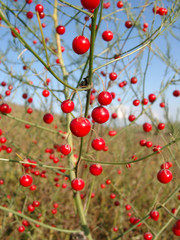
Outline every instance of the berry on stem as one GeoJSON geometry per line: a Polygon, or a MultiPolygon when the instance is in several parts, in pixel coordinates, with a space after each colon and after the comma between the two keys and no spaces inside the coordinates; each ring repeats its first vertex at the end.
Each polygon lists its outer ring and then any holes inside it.
{"type": "Polygon", "coordinates": [[[20,179],[20,184],[24,187],[29,187],[32,183],[32,177],[29,175],[23,175],[20,179]]]}
{"type": "Polygon", "coordinates": [[[84,188],[85,184],[83,180],[84,179],[78,178],[76,178],[71,181],[71,185],[73,189],[73,190],[78,191],[80,191],[84,188]]]}
{"type": "Polygon", "coordinates": [[[94,108],[92,112],[92,117],[94,121],[101,124],[106,122],[107,120],[108,122],[109,116],[109,111],[105,108],[101,106],[94,108]]]}
{"type": "Polygon", "coordinates": [[[64,113],[69,113],[73,111],[74,109],[74,102],[69,99],[66,100],[61,103],[61,108],[64,113]]]}
{"type": "Polygon", "coordinates": [[[112,101],[112,97],[111,93],[107,92],[108,91],[104,91],[100,93],[99,92],[98,98],[98,102],[102,105],[109,105],[112,101]]]}
{"type": "Polygon", "coordinates": [[[108,41],[108,42],[112,40],[113,39],[113,35],[112,31],[108,30],[107,30],[103,32],[102,37],[104,41],[108,41]]]}
{"type": "Polygon", "coordinates": [[[103,150],[105,146],[105,142],[103,138],[97,138],[93,140],[91,144],[92,148],[96,150],[97,151],[103,150]]]}
{"type": "Polygon", "coordinates": [[[50,124],[53,120],[54,118],[52,114],[50,113],[46,113],[43,118],[43,121],[48,124],[50,124]]]}
{"type": "Polygon", "coordinates": [[[85,53],[89,50],[90,46],[90,42],[89,42],[88,38],[85,37],[80,35],[81,36],[78,36],[73,40],[72,45],[74,52],[78,54],[79,55],[81,55],[85,53]]]}
{"type": "Polygon", "coordinates": [[[162,169],[158,172],[157,177],[157,178],[161,183],[165,184],[169,183],[172,179],[172,174],[170,170],[166,169],[162,169]]]}
{"type": "Polygon", "coordinates": [[[99,164],[92,164],[89,169],[90,173],[95,176],[97,176],[101,174],[103,170],[102,166],[99,164]]]}
{"type": "Polygon", "coordinates": [[[89,10],[93,10],[99,6],[100,2],[100,0],[81,0],[81,3],[84,8],[89,10]]]}
{"type": "Polygon", "coordinates": [[[80,118],[76,118],[71,121],[70,125],[70,129],[73,135],[77,136],[78,137],[83,137],[87,135],[90,131],[91,129],[91,125],[88,119],[83,117],[78,117],[80,118]]]}

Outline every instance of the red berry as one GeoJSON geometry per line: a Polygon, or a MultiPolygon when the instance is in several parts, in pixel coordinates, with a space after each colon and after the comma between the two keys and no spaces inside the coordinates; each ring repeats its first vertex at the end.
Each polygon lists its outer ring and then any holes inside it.
{"type": "Polygon", "coordinates": [[[93,149],[97,150],[98,151],[103,150],[105,146],[105,142],[103,138],[97,138],[93,140],[91,144],[93,149]]]}
{"type": "Polygon", "coordinates": [[[152,147],[152,142],[151,141],[147,141],[145,145],[147,145],[145,146],[149,148],[152,147]]]}
{"type": "Polygon", "coordinates": [[[1,137],[0,139],[0,143],[3,143],[1,144],[6,143],[7,139],[5,137],[1,137]]]}
{"type": "Polygon", "coordinates": [[[170,211],[174,214],[175,214],[177,210],[178,209],[174,208],[170,211]]]}
{"type": "Polygon", "coordinates": [[[109,75],[110,80],[113,81],[117,79],[117,74],[115,72],[111,72],[109,75]]]}
{"type": "Polygon", "coordinates": [[[106,122],[107,120],[108,122],[109,116],[109,111],[105,108],[101,106],[94,108],[92,112],[92,117],[94,121],[101,124],[106,122]]]}
{"type": "Polygon", "coordinates": [[[106,75],[107,74],[103,72],[105,71],[101,71],[101,75],[105,77],[106,75]]]}
{"type": "Polygon", "coordinates": [[[111,180],[109,179],[107,179],[106,182],[107,185],[111,184],[111,180]]]}
{"type": "Polygon", "coordinates": [[[129,219],[132,224],[136,218],[134,217],[132,217],[129,219]]]}
{"type": "Polygon", "coordinates": [[[128,28],[128,29],[132,27],[132,22],[130,21],[126,21],[125,24],[126,28],[128,28]]]}
{"type": "Polygon", "coordinates": [[[106,186],[105,184],[101,184],[101,188],[103,189],[107,187],[106,186]]]}
{"type": "Polygon", "coordinates": [[[78,137],[83,137],[89,133],[91,129],[91,125],[88,119],[83,117],[78,117],[80,118],[76,118],[71,121],[70,125],[70,129],[73,134],[74,135],[78,137]]]}
{"type": "Polygon", "coordinates": [[[40,202],[36,200],[37,201],[33,201],[32,206],[35,207],[39,207],[40,206],[40,202]]]}
{"type": "MultiPolygon", "coordinates": [[[[43,19],[45,16],[44,12],[40,12],[39,15],[40,19],[43,19]]],[[[45,40],[47,43],[47,38],[45,40]]],[[[42,25],[43,25],[43,24],[42,23],[42,25]]]]}
{"type": "Polygon", "coordinates": [[[42,28],[45,28],[46,26],[46,24],[44,23],[42,23],[42,28]]]}
{"type": "Polygon", "coordinates": [[[111,195],[110,193],[110,198],[113,199],[117,196],[113,193],[111,195]]]}
{"type": "Polygon", "coordinates": [[[98,102],[102,105],[109,105],[112,101],[112,97],[111,93],[107,92],[108,91],[105,91],[101,92],[98,96],[98,102]]]}
{"type": "Polygon", "coordinates": [[[120,204],[120,202],[119,201],[115,201],[114,204],[115,206],[119,206],[120,204]]]}
{"type": "Polygon", "coordinates": [[[111,115],[113,119],[116,119],[118,117],[117,113],[112,113],[112,115],[111,115]]]}
{"type": "Polygon", "coordinates": [[[83,36],[77,36],[73,41],[72,45],[74,52],[80,55],[85,53],[89,50],[90,46],[90,42],[89,42],[88,38],[87,38],[83,36]]]}
{"type": "Polygon", "coordinates": [[[33,112],[32,108],[28,108],[27,111],[28,114],[31,114],[33,112]]]}
{"type": "Polygon", "coordinates": [[[18,229],[19,232],[24,232],[25,231],[25,227],[24,226],[20,226],[18,229]]]}
{"type": "MultiPolygon", "coordinates": [[[[11,33],[13,36],[14,37],[16,38],[17,37],[16,32],[15,34],[12,30],[11,33]]],[[[15,28],[15,31],[19,34],[20,34],[20,30],[17,28],[15,28]]]]}
{"type": "Polygon", "coordinates": [[[112,99],[114,99],[116,95],[115,94],[114,92],[111,92],[112,99]]]}
{"type": "Polygon", "coordinates": [[[100,0],[81,0],[81,3],[83,7],[89,10],[90,10],[94,9],[98,7],[100,3],[100,0]]]}
{"type": "Polygon", "coordinates": [[[108,9],[110,6],[111,5],[110,2],[106,2],[108,3],[103,3],[103,8],[108,9]]]}
{"type": "Polygon", "coordinates": [[[174,235],[179,236],[180,236],[180,228],[177,228],[176,225],[173,227],[173,231],[174,235]]]}
{"type": "Polygon", "coordinates": [[[78,191],[82,190],[84,188],[85,184],[83,180],[84,179],[78,178],[76,178],[71,181],[71,185],[73,189],[73,190],[78,191]]]}
{"type": "Polygon", "coordinates": [[[54,216],[57,212],[57,209],[52,209],[51,212],[54,216]]]}
{"type": "Polygon", "coordinates": [[[66,155],[70,154],[71,150],[71,146],[69,144],[65,144],[60,146],[60,150],[62,154],[66,155]]]}
{"type": "Polygon", "coordinates": [[[147,100],[146,98],[142,100],[142,104],[145,105],[149,104],[148,103],[148,98],[147,100]]]}
{"type": "Polygon", "coordinates": [[[21,96],[25,99],[27,99],[28,96],[27,93],[25,93],[21,96]]]}
{"type": "Polygon", "coordinates": [[[26,15],[28,19],[32,19],[33,17],[33,12],[29,11],[26,13],[26,15]]]}
{"type": "Polygon", "coordinates": [[[140,101],[136,99],[136,100],[133,101],[133,105],[136,106],[138,106],[140,103],[140,101]]]}
{"type": "Polygon", "coordinates": [[[178,97],[180,96],[180,91],[178,90],[174,90],[173,92],[173,96],[178,97]]]}
{"type": "MultiPolygon", "coordinates": [[[[135,218],[132,224],[134,224],[134,225],[138,223],[140,220],[140,219],[135,218]]],[[[139,227],[143,224],[141,223],[136,226],[139,227]]]]}
{"type": "Polygon", "coordinates": [[[180,228],[180,218],[178,221],[177,219],[176,226],[179,230],[180,228]]]}
{"type": "Polygon", "coordinates": [[[114,130],[110,130],[108,133],[109,136],[115,136],[117,133],[118,132],[114,130]]]}
{"type": "Polygon", "coordinates": [[[8,104],[2,103],[0,106],[0,112],[3,113],[7,114],[11,112],[11,109],[8,104]]]}
{"type": "Polygon", "coordinates": [[[125,207],[128,212],[131,208],[131,205],[126,205],[125,207]]]}
{"type": "Polygon", "coordinates": [[[129,118],[130,123],[131,122],[135,120],[135,116],[133,115],[129,115],[128,120],[129,118]]]}
{"type": "Polygon", "coordinates": [[[161,183],[165,184],[169,183],[172,179],[172,174],[170,170],[166,169],[162,169],[158,172],[157,177],[157,178],[161,183]]]}
{"type": "Polygon", "coordinates": [[[29,204],[28,207],[27,207],[29,212],[32,212],[36,209],[35,208],[32,204],[29,204]]]}
{"type": "Polygon", "coordinates": [[[61,108],[64,113],[69,113],[73,111],[74,109],[74,102],[68,99],[68,100],[63,101],[61,104],[61,108]]]}
{"type": "Polygon", "coordinates": [[[117,85],[121,88],[124,87],[124,83],[122,82],[117,85]]]}
{"type": "Polygon", "coordinates": [[[5,87],[6,86],[6,82],[2,81],[4,82],[1,82],[1,86],[5,87]]]}
{"type": "Polygon", "coordinates": [[[35,191],[36,189],[36,185],[31,185],[30,188],[31,191],[35,191]]]}
{"type": "Polygon", "coordinates": [[[5,92],[6,96],[8,96],[12,93],[10,92],[12,91],[8,90],[5,92]]]}
{"type": "Polygon", "coordinates": [[[99,164],[92,164],[89,169],[90,173],[95,176],[97,176],[101,174],[103,170],[102,166],[99,164]]]}
{"type": "Polygon", "coordinates": [[[20,184],[24,187],[29,187],[32,183],[32,177],[29,175],[23,175],[20,179],[20,184]]]}
{"type": "Polygon", "coordinates": [[[131,83],[134,84],[138,83],[137,82],[137,78],[136,77],[132,77],[131,79],[131,83]]]}
{"type": "Polygon", "coordinates": [[[11,147],[7,147],[6,150],[7,153],[11,153],[12,152],[12,148],[11,147]]]}
{"type": "Polygon", "coordinates": [[[27,5],[28,4],[30,4],[34,1],[32,0],[26,0],[27,5]]]}
{"type": "Polygon", "coordinates": [[[35,8],[35,12],[36,11],[40,13],[44,11],[44,9],[43,5],[39,4],[37,4],[35,8]]]}
{"type": "Polygon", "coordinates": [[[29,226],[30,224],[27,220],[23,220],[22,223],[24,226],[29,226]]]}
{"type": "Polygon", "coordinates": [[[154,13],[158,14],[159,12],[159,8],[160,7],[157,6],[153,7],[153,13],[154,13]]]}
{"type": "Polygon", "coordinates": [[[144,131],[146,132],[150,132],[152,129],[152,125],[148,123],[144,123],[143,126],[144,131]]]}
{"type": "Polygon", "coordinates": [[[155,146],[153,146],[153,151],[158,153],[158,155],[161,151],[160,150],[162,147],[159,145],[155,146]]]}
{"type": "Polygon", "coordinates": [[[48,97],[50,94],[50,92],[48,90],[44,89],[42,93],[42,94],[44,97],[48,97]]]}
{"type": "Polygon", "coordinates": [[[164,108],[165,107],[165,103],[163,102],[161,102],[160,105],[161,108],[164,108]]]}
{"type": "Polygon", "coordinates": [[[156,95],[154,94],[150,94],[148,97],[150,102],[152,103],[153,102],[156,100],[156,95]]]}
{"type": "Polygon", "coordinates": [[[54,208],[58,208],[59,204],[58,203],[54,203],[53,206],[54,208]]]}
{"type": "Polygon", "coordinates": [[[120,8],[124,7],[123,6],[123,2],[122,1],[118,1],[117,3],[117,7],[120,8]]]}
{"type": "Polygon", "coordinates": [[[32,103],[33,102],[33,98],[30,97],[28,100],[29,103],[32,103]]]}
{"type": "Polygon", "coordinates": [[[141,146],[145,146],[146,144],[146,140],[145,139],[141,139],[143,140],[139,140],[141,141],[139,142],[141,146]]]}
{"type": "Polygon", "coordinates": [[[152,236],[153,237],[151,233],[149,232],[148,232],[144,234],[144,239],[147,240],[152,240],[152,236]]]}
{"type": "Polygon", "coordinates": [[[43,121],[48,124],[50,124],[53,120],[54,118],[52,114],[50,113],[46,113],[43,118],[43,121]]]}
{"type": "Polygon", "coordinates": [[[59,35],[63,35],[65,32],[65,27],[61,25],[60,25],[56,27],[56,31],[59,35]]]}
{"type": "Polygon", "coordinates": [[[165,128],[165,124],[163,123],[159,123],[158,125],[158,129],[161,130],[163,130],[165,128]]]}
{"type": "Polygon", "coordinates": [[[0,185],[3,185],[4,184],[4,180],[2,179],[0,179],[0,185]]]}
{"type": "Polygon", "coordinates": [[[168,163],[170,162],[166,162],[161,165],[161,169],[168,169],[172,166],[168,163]]]}
{"type": "Polygon", "coordinates": [[[144,23],[143,26],[144,28],[148,28],[149,24],[148,26],[148,23],[144,23]]]}
{"type": "Polygon", "coordinates": [[[107,30],[103,32],[102,36],[103,40],[107,41],[111,41],[113,39],[113,35],[112,31],[108,30],[110,31],[107,30]]]}
{"type": "Polygon", "coordinates": [[[159,8],[158,12],[160,16],[161,14],[161,16],[165,15],[166,11],[165,12],[165,8],[159,8]]]}

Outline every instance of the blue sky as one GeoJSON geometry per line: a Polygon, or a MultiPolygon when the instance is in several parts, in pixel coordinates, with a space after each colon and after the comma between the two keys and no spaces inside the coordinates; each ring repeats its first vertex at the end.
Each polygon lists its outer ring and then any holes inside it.
{"type": "MultiPolygon", "coordinates": [[[[129,31],[125,28],[124,23],[128,19],[136,18],[142,8],[133,8],[144,4],[144,1],[134,1],[132,0],[127,2],[131,5],[131,9],[126,13],[121,11],[113,15],[113,19],[108,19],[102,21],[95,45],[95,54],[98,54],[102,51],[107,48],[108,44],[101,39],[102,32],[108,29],[114,33],[114,38],[111,42],[121,39],[109,53],[108,56],[112,57],[122,47],[123,41],[126,37],[129,31]]],[[[38,85],[43,86],[34,74],[30,71],[24,72],[22,65],[22,56],[27,64],[36,59],[26,50],[19,59],[17,58],[24,49],[16,38],[15,41],[7,28],[1,28],[0,49],[3,53],[7,47],[11,46],[11,49],[6,56],[10,61],[8,65],[9,69],[13,67],[13,71],[22,76],[26,80],[31,80],[38,85]]],[[[136,75],[138,79],[138,83],[134,88],[140,99],[142,95],[142,84],[143,74],[145,70],[147,60],[148,48],[146,48],[140,61],[133,64],[128,67],[126,72],[121,73],[109,91],[115,91],[117,95],[122,98],[126,95],[124,102],[122,102],[130,112],[137,112],[137,108],[132,107],[132,100],[135,97],[128,85],[125,92],[116,85],[123,80],[129,81],[130,77],[136,75]]],[[[145,98],[151,93],[158,94],[162,80],[166,82],[170,80],[174,74],[174,70],[170,67],[165,71],[167,65],[158,57],[151,53],[149,65],[146,76],[145,93],[145,98]]],[[[74,69],[76,65],[84,63],[88,55],[80,56],[71,51],[73,38],[82,33],[83,25],[72,23],[66,26],[66,32],[62,37],[62,44],[66,49],[63,55],[64,61],[68,70],[74,69]],[[72,59],[75,65],[70,64],[72,59]]],[[[160,49],[160,53],[162,52],[168,59],[170,54],[170,62],[174,67],[179,68],[180,61],[179,54],[180,49],[179,42],[166,31],[163,35],[158,37],[151,46],[157,52],[156,45],[160,49]],[[167,55],[167,41],[171,48],[167,55]]],[[[152,12],[153,5],[149,5],[138,23],[138,27],[133,30],[123,49],[124,52],[144,41],[147,35],[140,30],[144,22],[149,23],[148,31],[150,31],[154,15],[152,12]],[[140,33],[141,37],[137,37],[140,33]]],[[[46,18],[40,21],[46,23],[46,28],[43,29],[45,37],[49,38],[49,45],[53,42],[55,31],[52,19],[47,15],[52,14],[52,7],[46,1],[42,1],[45,8],[46,18]]],[[[173,86],[169,87],[164,96],[170,107],[170,115],[175,116],[180,103],[179,98],[172,97],[172,93],[175,89],[179,89],[179,85],[173,86]]],[[[51,88],[63,89],[52,76],[46,72],[44,72],[44,67],[40,64],[34,61],[33,67],[38,73],[43,71],[41,77],[44,79],[48,77],[51,79],[51,88]]],[[[16,93],[12,94],[13,100],[10,96],[8,98],[19,104],[23,104],[24,100],[21,98],[22,92],[29,91],[29,96],[33,94],[33,88],[24,85],[19,87],[16,93]]],[[[21,32],[21,35],[27,39],[27,32],[19,21],[15,21],[11,15],[10,17],[11,23],[17,25],[21,32]]],[[[34,107],[46,106],[49,111],[49,104],[42,104],[42,100],[45,103],[44,99],[41,100],[39,96],[35,95],[34,107]]],[[[36,16],[31,20],[27,20],[25,14],[21,12],[20,16],[28,25],[33,28],[33,23],[37,24],[36,16]]],[[[77,71],[75,74],[70,76],[70,84],[76,85],[82,71],[77,71]]],[[[159,108],[160,99],[154,103],[152,108],[161,118],[163,114],[163,110],[159,108]]],[[[103,16],[113,11],[113,9],[117,10],[116,5],[116,1],[111,1],[111,8],[103,10],[103,16]]],[[[65,6],[60,9],[72,17],[77,12],[65,6]]],[[[60,13],[59,18],[59,24],[65,25],[69,20],[69,17],[65,16],[60,13]]],[[[157,15],[154,22],[153,30],[160,26],[162,20],[161,16],[157,15]]],[[[33,46],[32,42],[35,38],[30,33],[28,43],[38,52],[39,43],[33,46]]],[[[1,79],[5,80],[10,83],[16,81],[0,72],[1,79]]],[[[116,64],[115,70],[118,74],[123,67],[122,60],[116,64]]],[[[171,29],[175,32],[173,33],[180,38],[180,33],[179,29],[174,27],[179,23],[175,23],[171,29]]],[[[26,10],[34,11],[37,0],[34,3],[26,6],[26,10]]],[[[98,73],[102,70],[107,70],[108,75],[112,71],[114,64],[99,70],[98,73]]],[[[107,61],[104,59],[98,59],[95,63],[94,67],[101,65],[107,61]]],[[[125,65],[138,53],[135,53],[123,60],[125,65]]],[[[163,1],[163,7],[170,7],[171,3],[168,1],[163,1]]],[[[87,27],[84,32],[84,36],[90,37],[90,32],[87,27]]],[[[84,13],[79,13],[79,18],[84,24],[84,13]]],[[[80,7],[80,1],[74,1],[72,0],[67,2],[75,4],[80,7]]],[[[22,6],[22,1],[15,3],[12,1],[15,7],[22,6]]],[[[55,63],[56,57],[51,55],[51,64],[55,63]]],[[[60,77],[63,77],[57,66],[55,70],[60,77]]],[[[59,103],[54,107],[58,113],[62,113],[58,109],[59,103]]],[[[117,107],[119,103],[116,99],[113,104],[117,107]]],[[[100,82],[95,74],[94,81],[100,82]]],[[[62,94],[59,94],[60,99],[64,101],[62,94]]],[[[41,54],[43,60],[45,60],[45,54],[41,54]]],[[[36,92],[40,95],[42,90],[36,92]]],[[[5,90],[0,88],[0,93],[5,90]]],[[[88,20],[87,26],[91,23],[88,20]]],[[[40,36],[39,31],[35,32],[40,36]]],[[[103,90],[101,86],[98,90],[103,90]]],[[[86,72],[84,77],[88,74],[86,72]]],[[[175,77],[178,79],[179,75],[175,77]]],[[[14,85],[17,87],[18,83],[14,85]]],[[[106,55],[101,56],[106,57],[106,55]]]]}

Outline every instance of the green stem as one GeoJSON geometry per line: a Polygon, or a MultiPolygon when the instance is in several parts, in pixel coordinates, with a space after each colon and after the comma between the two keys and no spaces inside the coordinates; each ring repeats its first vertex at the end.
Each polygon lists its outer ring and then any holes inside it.
{"type": "Polygon", "coordinates": [[[35,123],[30,123],[32,122],[26,121],[24,120],[13,116],[9,114],[2,114],[5,116],[12,119],[23,123],[28,124],[31,126],[41,129],[42,129],[49,132],[62,136],[67,136],[57,131],[44,127],[42,127],[42,126],[35,123]]]}
{"type": "Polygon", "coordinates": [[[93,177],[93,179],[91,183],[90,188],[88,199],[87,204],[85,210],[85,214],[86,216],[90,205],[91,200],[91,196],[93,189],[95,181],[95,177],[93,177]]]}
{"type": "Polygon", "coordinates": [[[45,41],[43,32],[41,23],[40,19],[39,14],[37,11],[36,13],[38,21],[41,34],[42,39],[42,43],[44,47],[45,53],[46,55],[47,65],[50,66],[49,59],[48,55],[47,50],[46,42],[45,41]]]}
{"type": "Polygon", "coordinates": [[[8,208],[0,206],[0,209],[6,212],[8,212],[20,217],[26,219],[30,222],[35,223],[33,224],[37,224],[47,229],[50,229],[55,231],[67,233],[68,234],[82,232],[79,230],[69,230],[53,227],[51,226],[38,221],[31,218],[21,213],[20,213],[8,208]]]}
{"type": "MultiPolygon", "coordinates": [[[[155,155],[156,154],[158,153],[156,152],[154,152],[150,154],[138,159],[135,162],[134,160],[125,162],[112,162],[96,161],[88,159],[87,159],[84,157],[82,157],[82,159],[88,162],[101,163],[103,166],[103,164],[106,165],[124,165],[138,162],[148,158],[155,155]]],[[[170,145],[174,144],[179,141],[180,141],[180,138],[177,138],[177,139],[170,142],[161,148],[161,150],[162,150],[170,146],[170,145]]]]}
{"type": "Polygon", "coordinates": [[[69,168],[59,167],[51,166],[39,163],[33,163],[25,161],[21,161],[10,159],[8,159],[0,158],[0,161],[9,162],[24,164],[27,164],[33,166],[37,166],[45,168],[54,169],[62,170],[60,169],[67,170],[74,170],[73,168],[69,168]]]}

